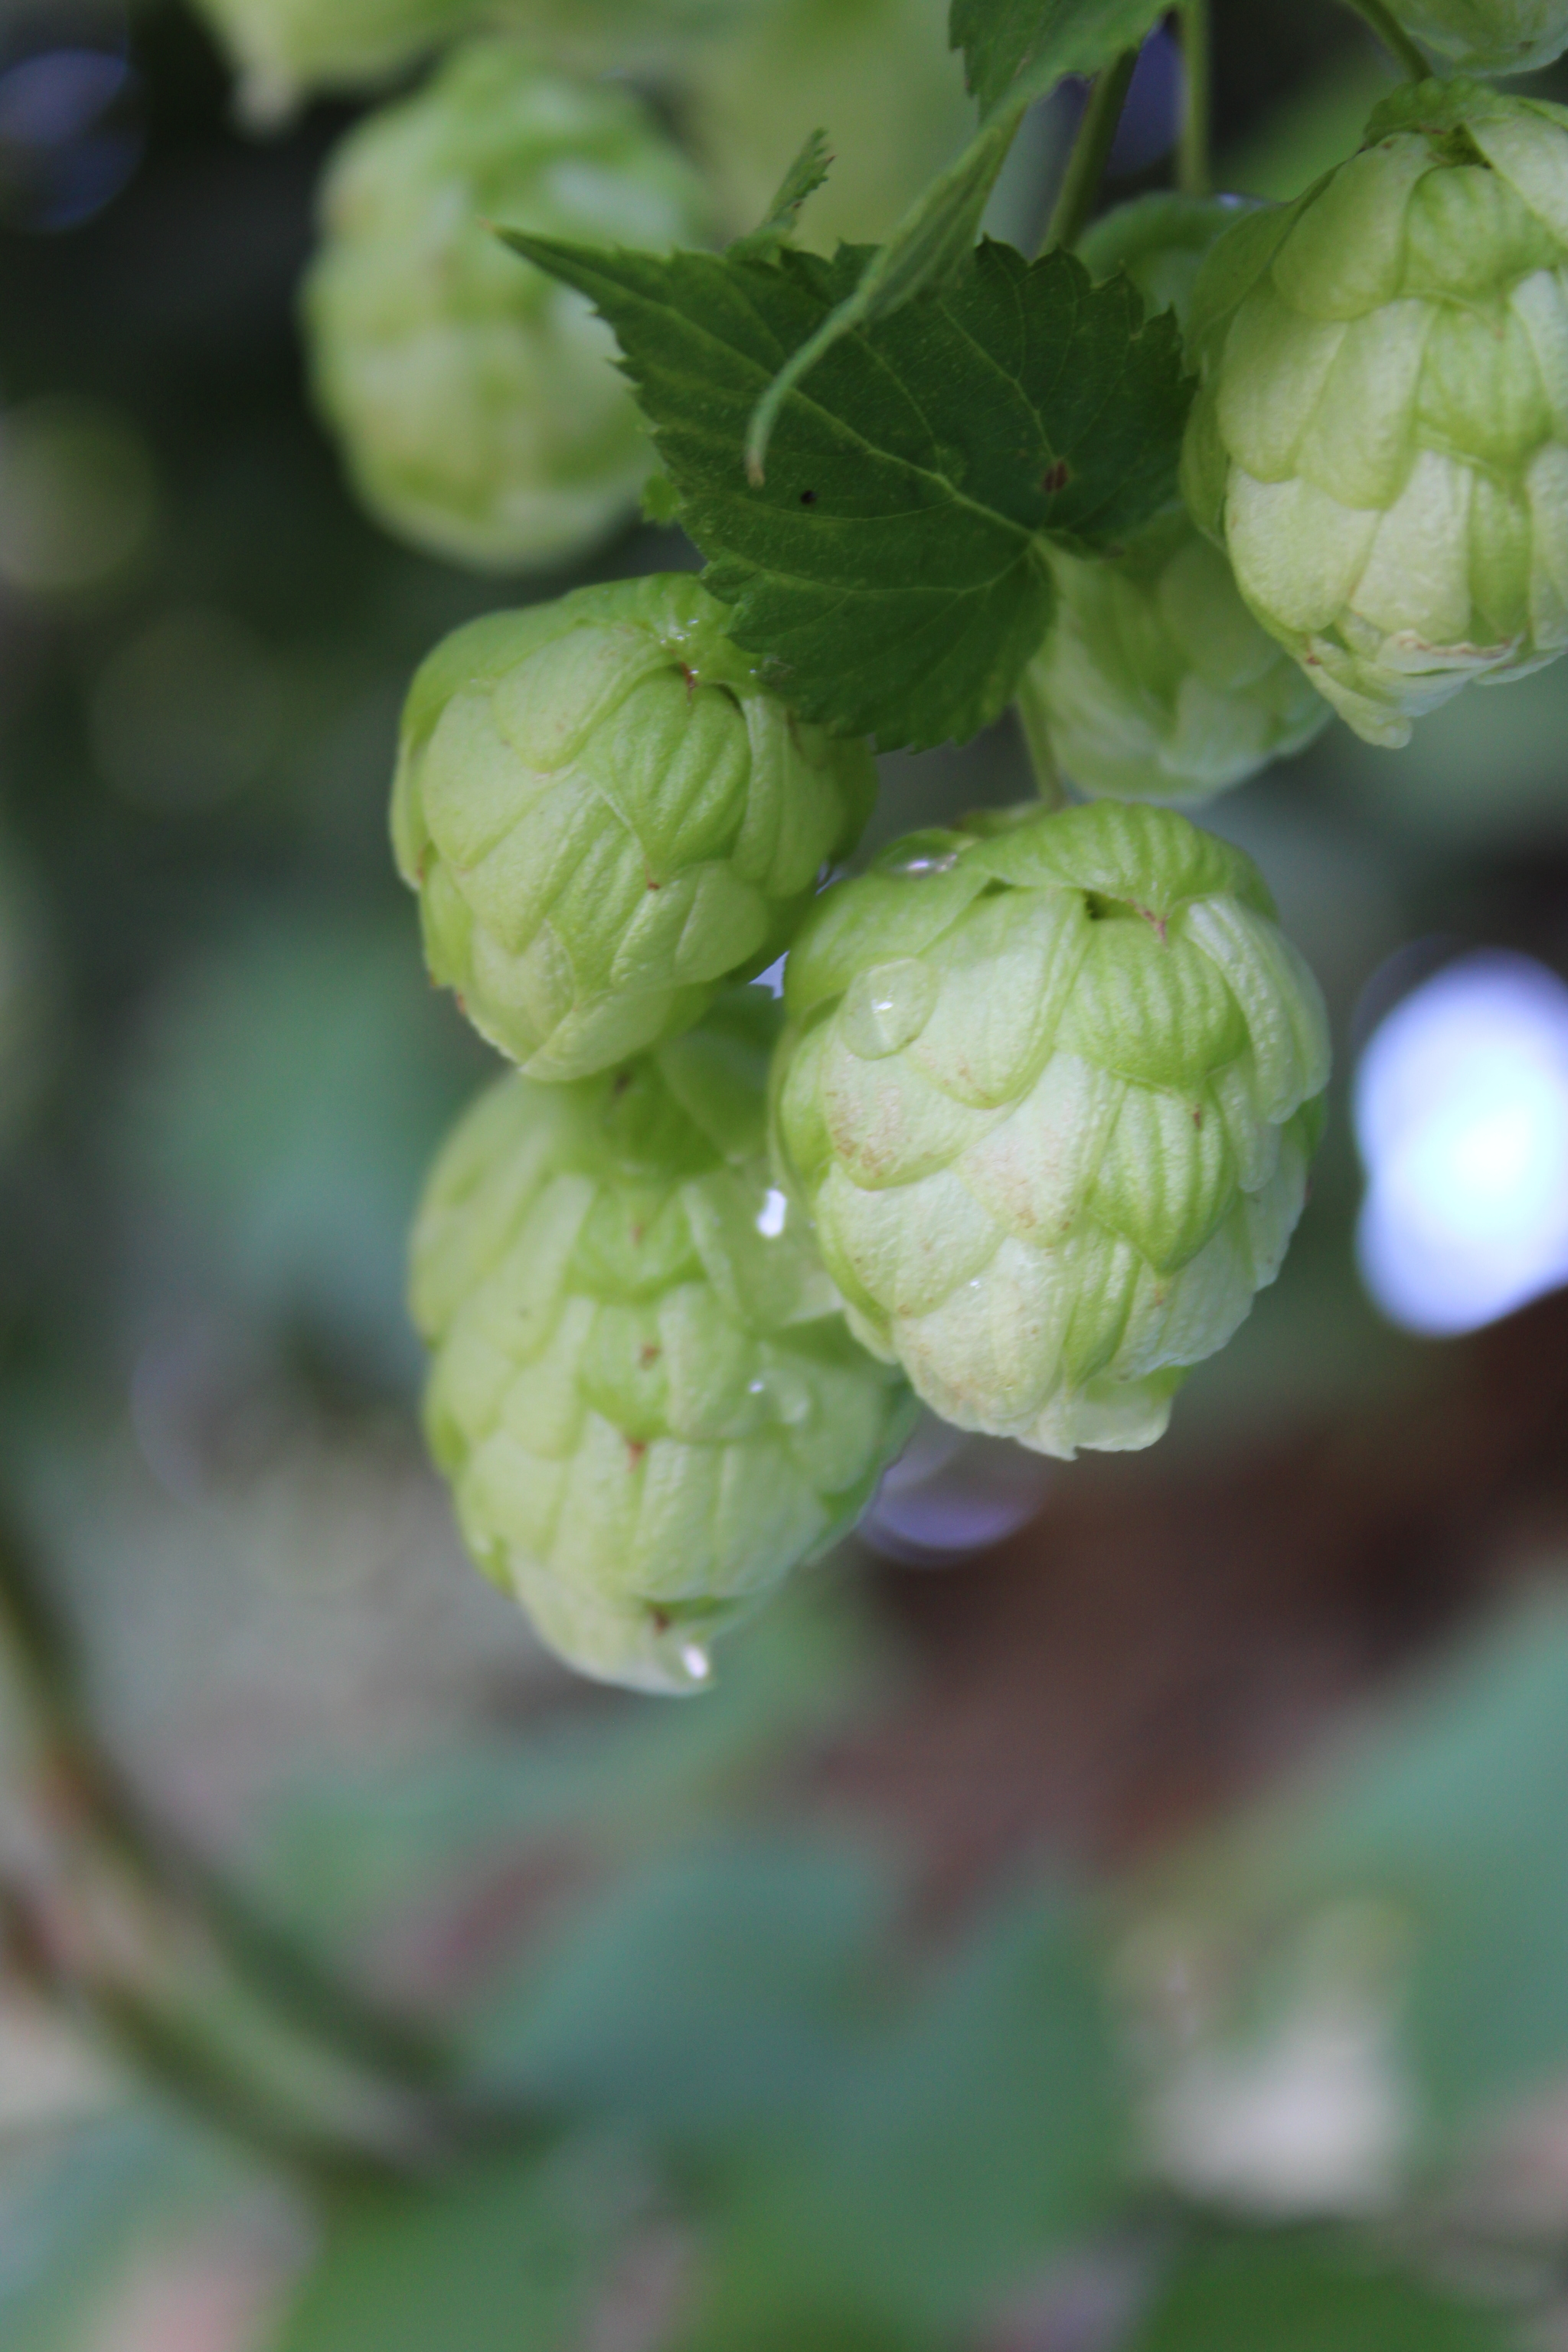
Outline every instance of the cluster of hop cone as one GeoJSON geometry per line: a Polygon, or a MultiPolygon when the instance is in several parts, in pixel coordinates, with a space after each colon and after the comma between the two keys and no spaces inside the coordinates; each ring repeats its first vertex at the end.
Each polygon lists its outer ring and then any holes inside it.
{"type": "MultiPolygon", "coordinates": [[[[1200,382],[1183,463],[1184,502],[1110,562],[1057,552],[1058,616],[1024,683],[1020,710],[1048,796],[900,842],[857,878],[821,883],[855,848],[875,794],[869,749],[800,721],[725,635],[725,610],[686,573],[598,586],[458,630],[426,662],[409,697],[394,810],[398,862],[420,895],[428,962],[480,1032],[516,1065],[462,1119],[433,1173],[414,1240],[414,1309],[435,1351],[428,1424],[474,1556],[524,1601],[545,1638],[584,1672],[655,1690],[700,1688],[714,1638],[855,1521],[922,1401],[951,1422],[1057,1454],[1150,1444],[1186,1370],[1222,1346],[1277,1271],[1301,1208],[1329,1067],[1322,1003],[1250,861],[1169,807],[1237,783],[1340,715],[1386,746],[1461,687],[1515,678],[1568,646],[1568,110],[1462,80],[1424,80],[1379,107],[1361,150],[1290,205],[1155,196],[1110,215],[1081,247],[1092,272],[1127,269],[1153,308],[1174,303],[1200,382]],[[748,982],[788,952],[783,1006],[748,982]]],[[[371,350],[355,275],[353,176],[344,169],[335,232],[311,281],[318,380],[366,480],[393,448],[353,407],[371,350]]],[[[1484,68],[1533,62],[1568,44],[1568,6],[1432,0],[1399,10],[1416,32],[1484,68]]],[[[439,409],[453,368],[475,397],[473,324],[491,298],[468,283],[421,394],[439,409]]],[[[401,112],[449,102],[441,76],[401,112]]]]}

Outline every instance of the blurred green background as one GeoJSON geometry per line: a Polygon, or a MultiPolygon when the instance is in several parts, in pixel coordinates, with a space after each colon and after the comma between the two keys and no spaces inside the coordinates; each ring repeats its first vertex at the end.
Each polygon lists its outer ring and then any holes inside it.
{"type": "MultiPolygon", "coordinates": [[[[404,1232],[425,1164],[489,1058],[426,979],[384,832],[395,717],[412,667],[443,630],[500,601],[557,593],[567,576],[484,582],[396,546],[356,510],[305,401],[292,308],[321,162],[356,109],[334,99],[253,137],[207,34],[174,0],[5,0],[0,33],[0,2346],[24,2352],[1473,2352],[1568,2344],[1568,1309],[1561,1291],[1467,1339],[1417,1340],[1379,1317],[1356,1275],[1349,1073],[1375,1013],[1455,946],[1508,947],[1568,971],[1568,665],[1441,712],[1395,757],[1339,730],[1211,814],[1258,857],[1329,997],[1342,1076],[1312,1203],[1283,1276],[1227,1353],[1195,1375],[1159,1449],[1066,1467],[926,1430],[868,1528],[732,1651],[716,1693],[685,1708],[574,1684],[464,1560],[415,1423],[421,1360],[402,1306],[404,1232]],[[59,56],[99,59],[40,98],[26,71],[59,56]]],[[[961,77],[924,1],[754,0],[690,62],[642,16],[630,68],[707,167],[722,217],[751,218],[819,105],[780,60],[834,58],[825,110],[846,163],[817,230],[875,236],[963,134],[961,77]]],[[[1289,194],[1350,145],[1386,70],[1350,16],[1289,0],[1221,0],[1216,120],[1230,184],[1289,194]]],[[[1007,728],[964,751],[889,758],[868,842],[1030,789],[1007,728]]],[[[1037,229],[1066,135],[1061,102],[1031,121],[994,206],[998,231],[1037,229]]],[[[1174,124],[1173,60],[1151,53],[1113,193],[1160,184],[1174,124]]],[[[570,581],[694,562],[677,534],[637,525],[570,581]]],[[[592,12],[570,10],[542,37],[579,46],[592,12]]]]}

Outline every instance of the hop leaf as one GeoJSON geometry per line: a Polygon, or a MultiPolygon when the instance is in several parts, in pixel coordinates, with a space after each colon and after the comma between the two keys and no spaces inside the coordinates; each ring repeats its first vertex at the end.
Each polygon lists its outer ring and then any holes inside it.
{"type": "Polygon", "coordinates": [[[968,833],[914,835],[819,900],[787,966],[786,999],[794,1017],[775,1074],[777,1146],[790,1181],[812,1209],[823,1254],[860,1338],[903,1365],[919,1393],[948,1420],[1057,1454],[1146,1445],[1161,1433],[1184,1370],[1224,1345],[1278,1268],[1300,1211],[1329,1061],[1325,1021],[1316,982],[1275,926],[1266,888],[1247,858],[1172,812],[1110,803],[976,822],[968,833]]]}
{"type": "Polygon", "coordinates": [[[1412,719],[1474,680],[1502,681],[1539,666],[1568,646],[1568,112],[1461,83],[1405,87],[1374,113],[1364,149],[1289,207],[1244,218],[1214,247],[1198,281],[1193,330],[1205,372],[1184,451],[1184,484],[1195,519],[1224,540],[1245,600],[1362,736],[1389,746],[1408,740],[1412,719]]]}
{"type": "Polygon", "coordinates": [[[758,971],[784,948],[825,866],[854,845],[875,798],[875,770],[866,747],[795,721],[723,635],[723,612],[689,575],[674,573],[584,588],[554,603],[489,616],[456,631],[426,660],[408,696],[394,801],[394,841],[403,877],[418,890],[427,960],[434,978],[456,988],[475,1027],[534,1076],[574,1078],[602,1068],[692,1024],[727,976],[758,971]]]}
{"type": "Polygon", "coordinates": [[[913,1407],[902,1382],[853,1341],[803,1220],[773,1187],[764,1145],[764,1080],[777,1011],[761,992],[734,991],[692,1034],[610,1074],[557,1087],[508,1076],[470,1108],[437,1163],[413,1238],[414,1316],[436,1351],[426,1414],[433,1452],[453,1485],[462,1531],[478,1562],[527,1607],[544,1640],[584,1674],[655,1691],[689,1692],[708,1680],[710,1641],[758,1606],[788,1570],[850,1526],[907,1432],[913,1407]]]}
{"type": "Polygon", "coordinates": [[[701,232],[706,201],[692,170],[628,93],[542,69],[527,50],[501,39],[461,47],[415,97],[374,113],[341,143],[327,172],[321,204],[324,236],[302,289],[315,400],[339,437],[358,493],[388,528],[423,548],[479,568],[537,566],[575,559],[630,514],[653,460],[629,392],[614,367],[614,342],[587,308],[509,253],[486,226],[489,219],[542,234],[599,236],[652,247],[691,240],[701,232]]]}

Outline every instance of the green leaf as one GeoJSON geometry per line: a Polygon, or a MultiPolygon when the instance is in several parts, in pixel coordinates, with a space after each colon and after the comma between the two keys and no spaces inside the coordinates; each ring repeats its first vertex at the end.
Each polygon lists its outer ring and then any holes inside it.
{"type": "Polygon", "coordinates": [[[1367,1901],[1398,1925],[1406,1953],[1397,2019],[1430,2124],[1460,2129],[1568,2065],[1568,1606],[1553,1596],[1520,1610],[1394,1707],[1381,1711],[1309,1788],[1260,1810],[1234,1844],[1221,1848],[1212,1900],[1248,1935],[1279,1933],[1321,1907],[1367,1901]]]}
{"type": "Polygon", "coordinates": [[[892,314],[923,289],[951,282],[973,250],[987,201],[1029,104],[1069,73],[1093,74],[1144,37],[1164,11],[1159,0],[953,0],[950,38],[964,50],[967,77],[983,110],[980,126],[969,147],[917,198],[887,243],[866,260],[857,281],[780,368],[755,404],[746,436],[747,469],[754,479],[762,478],[777,419],[789,394],[836,343],[856,331],[892,314]]]}
{"type": "Polygon", "coordinates": [[[601,252],[511,234],[517,250],[590,296],[615,329],[664,461],[681,495],[684,525],[710,561],[707,584],[735,607],[730,631],[803,716],[895,749],[970,737],[1005,708],[1050,619],[1052,590],[1043,539],[1087,549],[1111,546],[1170,501],[1190,391],[1173,320],[1146,319],[1140,297],[1122,278],[1095,289],[1076,259],[1058,251],[1030,266],[1010,247],[986,243],[961,284],[841,341],[805,392],[790,394],[780,414],[773,466],[764,485],[747,482],[741,461],[746,415],[781,357],[827,316],[861,266],[859,251],[843,247],[833,261],[786,250],[773,265],[700,253],[601,252]]]}
{"type": "Polygon", "coordinates": [[[825,131],[818,129],[809,134],[801,150],[788,168],[762,226],[747,236],[733,241],[727,249],[732,257],[765,260],[773,258],[794,237],[800,210],[809,196],[826,183],[832,161],[825,131]]]}
{"type": "Polygon", "coordinates": [[[625,2160],[595,2147],[570,2147],[544,2155],[510,2150],[472,2158],[429,2187],[357,2179],[335,2189],[325,2201],[323,2248],[279,2334],[272,2352],[574,2352],[631,2206],[625,2160]]]}
{"type": "Polygon", "coordinates": [[[911,2347],[951,2340],[984,2302],[1006,2291],[1073,2235],[1102,2222],[1123,2196],[1127,2124],[1121,2073],[1100,1988],[1098,1958],[1071,1906],[1033,1902],[1010,1906],[978,1931],[969,1949],[924,2001],[870,2040],[800,2125],[737,2173],[699,2343],[729,2352],[778,2352],[810,2343],[911,2347]]]}
{"type": "Polygon", "coordinates": [[[598,2115],[684,2140],[781,2116],[823,2095],[851,2054],[851,2032],[873,1993],[895,1891],[889,1874],[854,1850],[796,1841],[715,1841],[655,1864],[609,1889],[572,1924],[548,1958],[504,1991],[479,2024],[479,2069],[525,2102],[598,2115]]]}
{"type": "Polygon", "coordinates": [[[1499,2315],[1456,2299],[1410,2277],[1375,2268],[1347,2242],[1313,2232],[1229,2236],[1201,2247],[1184,2261],[1125,2352],[1501,2352],[1512,2339],[1499,2315]]]}

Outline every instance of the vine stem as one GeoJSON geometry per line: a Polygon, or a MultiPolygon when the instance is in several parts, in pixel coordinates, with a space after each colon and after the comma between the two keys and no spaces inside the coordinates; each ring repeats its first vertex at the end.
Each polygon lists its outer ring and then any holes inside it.
{"type": "Polygon", "coordinates": [[[0,1707],[16,1727],[17,1759],[0,1794],[0,1933],[8,1960],[67,2010],[86,2012],[123,2053],[175,2093],[271,2155],[322,2173],[346,2168],[415,2177],[446,2161],[467,2141],[500,2135],[533,2141],[546,2119],[496,2108],[449,2083],[446,2053],[321,1969],[150,1820],[95,1736],[79,1685],[73,1643],[46,1599],[35,1565],[0,1507],[0,1707]]]}
{"type": "Polygon", "coordinates": [[[1069,159],[1066,176],[1051,217],[1045,242],[1045,250],[1075,246],[1092,215],[1138,58],[1137,49],[1128,49],[1095,79],[1069,159]]]}
{"type": "Polygon", "coordinates": [[[1212,180],[1210,151],[1212,107],[1212,40],[1208,0],[1182,0],[1179,20],[1181,47],[1184,76],[1184,105],[1176,158],[1176,184],[1184,194],[1201,196],[1210,194],[1212,180]]]}
{"type": "Polygon", "coordinates": [[[1384,0],[1345,0],[1345,5],[1364,20],[1413,80],[1426,80],[1431,77],[1431,65],[1415,42],[1403,29],[1384,0]]]}

